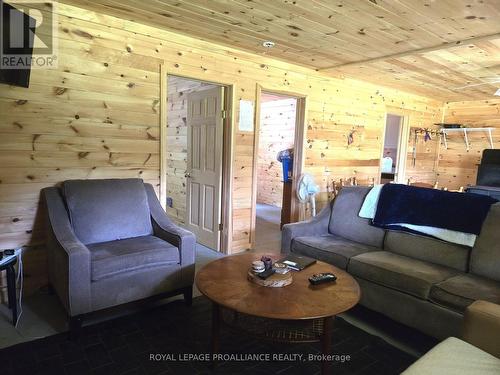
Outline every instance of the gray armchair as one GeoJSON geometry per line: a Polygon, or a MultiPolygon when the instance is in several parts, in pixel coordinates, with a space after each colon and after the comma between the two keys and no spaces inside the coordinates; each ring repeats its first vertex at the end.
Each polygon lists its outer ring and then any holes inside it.
{"type": "Polygon", "coordinates": [[[61,300],[70,318],[71,330],[78,330],[85,314],[149,297],[165,297],[183,293],[186,303],[191,304],[196,239],[192,233],[173,224],[162,209],[152,186],[139,179],[109,179],[105,180],[79,180],[65,181],[60,188],[54,187],[42,189],[42,195],[47,207],[47,236],[49,283],[61,300]]]}

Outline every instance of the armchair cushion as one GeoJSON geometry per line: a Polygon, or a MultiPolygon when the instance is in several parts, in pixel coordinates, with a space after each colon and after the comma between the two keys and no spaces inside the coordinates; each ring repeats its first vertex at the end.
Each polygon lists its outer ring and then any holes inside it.
{"type": "Polygon", "coordinates": [[[108,179],[106,180],[72,180],[63,182],[63,191],[73,229],[79,240],[85,244],[100,243],[134,237],[151,235],[153,233],[147,196],[142,179],[108,179]]]}
{"type": "Polygon", "coordinates": [[[136,270],[171,264],[179,264],[180,260],[178,248],[163,240],[154,236],[142,236],[127,239],[100,243],[88,245],[91,255],[91,277],[93,281],[97,281],[101,279],[136,270]]]}

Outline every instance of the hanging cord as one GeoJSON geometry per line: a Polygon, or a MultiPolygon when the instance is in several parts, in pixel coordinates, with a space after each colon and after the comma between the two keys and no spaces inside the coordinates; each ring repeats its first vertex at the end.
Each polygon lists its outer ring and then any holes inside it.
{"type": "MultiPolygon", "coordinates": [[[[22,249],[19,249],[15,252],[18,252],[17,257],[18,255],[18,272],[16,285],[17,286],[18,283],[20,285],[19,300],[19,312],[16,323],[15,327],[17,330],[17,327],[21,318],[21,316],[23,312],[22,307],[23,285],[23,272],[22,253],[22,249]]],[[[16,291],[17,291],[17,287],[16,287],[16,291]]]]}

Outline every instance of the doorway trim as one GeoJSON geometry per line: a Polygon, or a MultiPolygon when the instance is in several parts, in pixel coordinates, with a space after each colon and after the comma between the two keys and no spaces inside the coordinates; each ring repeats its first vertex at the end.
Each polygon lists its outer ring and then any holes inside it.
{"type": "Polygon", "coordinates": [[[410,112],[401,108],[386,106],[386,113],[384,117],[384,122],[381,145],[378,177],[377,179],[380,184],[382,167],[381,166],[384,155],[384,149],[387,125],[387,119],[389,114],[401,117],[400,132],[398,141],[397,162],[397,174],[395,177],[394,182],[404,184],[406,184],[405,178],[406,174],[408,145],[410,132],[410,112]]]}
{"type": "Polygon", "coordinates": [[[235,103],[234,94],[236,91],[236,85],[230,82],[216,81],[209,81],[195,75],[192,76],[179,74],[168,71],[166,64],[162,63],[160,66],[160,185],[159,189],[160,193],[160,201],[163,208],[166,209],[167,187],[167,178],[166,173],[168,160],[167,139],[168,109],[167,96],[168,98],[168,76],[174,76],[191,80],[195,80],[225,87],[225,95],[224,99],[225,105],[226,117],[224,121],[223,142],[221,201],[221,220],[223,227],[221,234],[221,243],[219,251],[225,254],[231,253],[232,239],[232,196],[233,164],[232,162],[234,154],[234,133],[235,103]]]}
{"type": "Polygon", "coordinates": [[[301,93],[284,91],[274,89],[265,87],[260,84],[256,84],[256,96],[254,116],[255,127],[254,131],[252,187],[251,223],[250,242],[252,249],[255,244],[256,218],[257,191],[258,181],[258,155],[260,132],[261,123],[260,122],[261,96],[263,92],[285,96],[297,99],[295,130],[294,137],[294,156],[292,184],[292,198],[291,202],[292,222],[298,221],[299,215],[299,203],[296,198],[296,182],[302,173],[304,166],[304,148],[306,133],[307,95],[301,93]]]}

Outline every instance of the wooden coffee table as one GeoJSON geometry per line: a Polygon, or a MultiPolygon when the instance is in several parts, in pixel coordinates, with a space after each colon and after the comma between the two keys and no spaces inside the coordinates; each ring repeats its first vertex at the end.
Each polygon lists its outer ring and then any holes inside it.
{"type": "MultiPolygon", "coordinates": [[[[345,271],[320,261],[299,272],[293,272],[293,284],[280,288],[265,287],[257,285],[247,279],[247,273],[252,261],[260,259],[263,254],[250,252],[218,259],[204,266],[196,275],[196,285],[201,292],[213,302],[212,325],[212,354],[219,352],[219,333],[221,322],[231,327],[246,331],[249,334],[279,342],[321,342],[323,355],[328,355],[331,351],[333,317],[348,310],[357,304],[360,298],[360,289],[356,280],[345,271]],[[337,282],[313,286],[307,280],[313,273],[332,272],[337,276],[337,282]]],[[[324,360],[322,364],[322,374],[328,373],[330,361],[324,360]]],[[[281,255],[272,256],[274,261],[279,260],[281,255]]]]}

